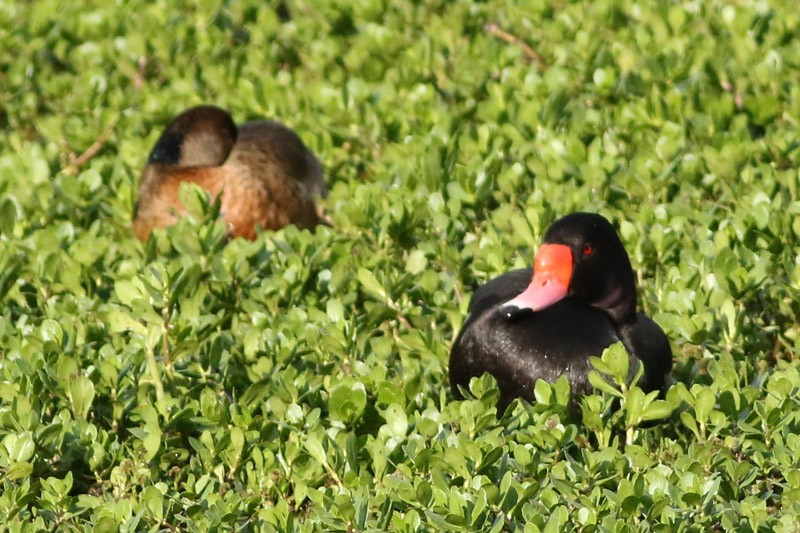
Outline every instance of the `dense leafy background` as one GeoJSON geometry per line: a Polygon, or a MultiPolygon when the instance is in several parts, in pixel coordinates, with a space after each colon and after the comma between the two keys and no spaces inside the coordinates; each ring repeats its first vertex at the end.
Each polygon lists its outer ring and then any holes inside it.
{"type": "Polygon", "coordinates": [[[245,528],[256,530],[558,530],[615,531],[629,524],[666,531],[724,529],[794,531],[800,509],[800,293],[798,170],[800,154],[800,12],[791,1],[570,1],[302,0],[267,7],[261,2],[82,2],[1,0],[0,13],[0,521],[9,529],[106,530],[245,528]],[[576,210],[600,211],[617,224],[640,280],[640,305],[664,327],[674,344],[676,382],[663,405],[618,385],[585,401],[582,412],[571,412],[565,383],[538,386],[536,405],[519,404],[499,422],[492,407],[498,393],[489,378],[473,383],[477,399],[453,403],[446,382],[447,353],[475,287],[489,277],[529,263],[545,229],[557,216],[576,210]],[[336,226],[311,233],[290,228],[226,246],[204,203],[185,190],[198,222],[184,222],[143,246],[131,236],[130,223],[139,171],[162,126],[182,108],[205,102],[226,106],[238,120],[277,116],[293,127],[324,161],[332,193],[324,203],[336,226]],[[543,62],[484,30],[492,22],[534,47],[543,62]],[[106,130],[109,134],[94,157],[74,163],[106,130]],[[666,407],[673,412],[662,425],[646,422],[666,407]]]}

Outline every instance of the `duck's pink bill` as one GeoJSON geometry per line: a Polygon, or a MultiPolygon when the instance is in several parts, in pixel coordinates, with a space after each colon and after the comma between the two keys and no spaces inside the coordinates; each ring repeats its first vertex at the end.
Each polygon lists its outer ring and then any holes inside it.
{"type": "Polygon", "coordinates": [[[521,309],[529,309],[533,311],[539,311],[566,297],[568,292],[572,271],[572,252],[566,245],[545,244],[538,251],[535,262],[533,279],[528,287],[519,295],[502,305],[501,309],[510,311],[514,308],[521,309]]]}

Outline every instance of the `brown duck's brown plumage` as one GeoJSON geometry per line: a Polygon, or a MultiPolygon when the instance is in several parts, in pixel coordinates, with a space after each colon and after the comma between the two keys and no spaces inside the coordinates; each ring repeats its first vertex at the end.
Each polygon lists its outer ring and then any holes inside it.
{"type": "Polygon", "coordinates": [[[280,123],[267,120],[250,121],[237,127],[228,112],[214,106],[200,106],[184,111],[169,124],[155,145],[142,174],[132,227],[139,239],[146,240],[154,228],[163,228],[176,222],[186,211],[179,198],[178,192],[181,181],[194,183],[209,192],[213,199],[221,195],[221,212],[228,224],[231,236],[255,239],[257,228],[278,229],[292,223],[302,228],[310,228],[327,221],[315,203],[315,196],[325,197],[327,192],[320,163],[294,132],[280,123]]]}

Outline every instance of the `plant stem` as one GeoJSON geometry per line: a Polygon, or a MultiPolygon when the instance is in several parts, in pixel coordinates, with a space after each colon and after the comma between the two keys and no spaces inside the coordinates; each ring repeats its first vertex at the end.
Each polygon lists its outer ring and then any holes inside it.
{"type": "Polygon", "coordinates": [[[166,413],[166,407],[164,403],[164,389],[153,348],[149,345],[146,349],[147,362],[151,378],[156,390],[156,395],[158,407],[162,414],[166,413]]]}

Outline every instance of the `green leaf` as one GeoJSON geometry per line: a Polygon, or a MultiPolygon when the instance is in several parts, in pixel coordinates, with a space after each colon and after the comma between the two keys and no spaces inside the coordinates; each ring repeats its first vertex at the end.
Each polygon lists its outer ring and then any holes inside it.
{"type": "Polygon", "coordinates": [[[649,421],[663,419],[669,417],[673,411],[673,407],[671,403],[663,400],[656,400],[645,407],[641,414],[641,419],[644,421],[649,421]]]}
{"type": "Polygon", "coordinates": [[[144,342],[145,340],[145,347],[149,350],[154,350],[161,340],[162,334],[162,329],[159,325],[151,324],[146,327],[144,342]]]}
{"type": "Polygon", "coordinates": [[[616,384],[621,385],[625,384],[628,378],[629,360],[629,355],[622,342],[617,342],[604,350],[601,359],[606,366],[609,374],[613,377],[616,384]]]}
{"type": "Polygon", "coordinates": [[[117,310],[112,310],[107,316],[107,322],[112,332],[117,333],[125,332],[129,331],[144,335],[146,331],[146,326],[131,316],[128,312],[119,309],[117,310]]]}
{"type": "Polygon", "coordinates": [[[326,311],[328,315],[332,322],[336,323],[340,323],[344,321],[345,314],[343,305],[341,301],[334,298],[330,299],[326,302],[326,311]]]}
{"type": "Polygon", "coordinates": [[[552,388],[551,384],[543,380],[540,379],[535,382],[534,387],[534,397],[537,403],[548,404],[552,402],[552,388]]]}
{"type": "Polygon", "coordinates": [[[314,435],[309,435],[303,444],[304,447],[311,457],[321,464],[327,464],[327,458],[326,453],[320,440],[314,435]]]}
{"type": "Polygon", "coordinates": [[[708,420],[712,409],[716,400],[714,393],[711,389],[706,387],[696,389],[694,386],[692,391],[695,396],[695,400],[694,407],[697,420],[701,422],[704,422],[708,420]]]}
{"type": "Polygon", "coordinates": [[[95,394],[95,387],[93,382],[88,378],[84,376],[78,376],[72,383],[70,389],[73,413],[76,419],[86,419],[92,406],[95,394]]]}
{"type": "Polygon", "coordinates": [[[152,515],[154,519],[160,522],[163,518],[163,495],[155,486],[147,486],[142,492],[140,499],[145,505],[147,509],[152,515]]]}
{"type": "Polygon", "coordinates": [[[624,395],[617,389],[602,377],[598,372],[594,370],[589,372],[588,379],[591,385],[596,389],[620,398],[624,395]]]}
{"type": "Polygon", "coordinates": [[[26,479],[30,477],[33,472],[33,465],[27,461],[17,461],[10,465],[5,471],[1,479],[15,480],[16,479],[26,479]]]}
{"type": "Polygon", "coordinates": [[[362,267],[358,269],[357,277],[362,289],[366,294],[374,299],[381,301],[387,301],[387,292],[374,275],[368,270],[362,267]]]}
{"type": "Polygon", "coordinates": [[[405,395],[402,389],[393,383],[387,381],[383,381],[378,384],[377,395],[377,401],[378,405],[385,406],[395,403],[402,405],[405,405],[406,401],[405,395]]]}
{"type": "Polygon", "coordinates": [[[25,432],[18,435],[10,434],[5,437],[3,443],[12,462],[18,463],[21,462],[28,462],[33,456],[35,449],[35,444],[33,439],[33,435],[29,432],[25,432]]]}
{"type": "Polygon", "coordinates": [[[428,262],[424,252],[420,250],[415,250],[410,253],[406,262],[405,271],[414,275],[421,273],[427,266],[428,262]]]}
{"type": "Polygon", "coordinates": [[[408,428],[408,420],[403,407],[397,404],[390,404],[383,413],[386,420],[387,426],[392,435],[399,437],[403,437],[407,434],[408,428]]]}
{"type": "Polygon", "coordinates": [[[343,384],[339,386],[331,393],[329,401],[329,410],[332,418],[347,423],[351,423],[361,417],[367,402],[367,395],[363,384],[359,382],[355,382],[350,384],[343,384]]]}
{"type": "Polygon", "coordinates": [[[159,430],[150,429],[145,436],[142,441],[146,453],[145,460],[150,461],[154,459],[160,450],[162,443],[162,434],[159,430]]]}
{"type": "Polygon", "coordinates": [[[638,387],[634,386],[626,393],[624,407],[626,414],[626,427],[632,427],[636,426],[642,421],[642,414],[646,406],[645,403],[645,393],[638,387]]]}
{"type": "Polygon", "coordinates": [[[230,435],[231,447],[232,447],[234,454],[237,458],[241,457],[242,453],[244,449],[245,441],[245,437],[244,433],[241,428],[237,427],[231,428],[230,435]]]}
{"type": "Polygon", "coordinates": [[[130,280],[117,280],[114,285],[115,293],[120,302],[127,306],[131,306],[136,299],[146,298],[146,293],[141,281],[137,278],[130,280]]]}
{"type": "Polygon", "coordinates": [[[17,209],[15,203],[9,198],[0,201],[0,235],[11,235],[13,234],[17,219],[17,209]]]}
{"type": "Polygon", "coordinates": [[[179,186],[178,195],[181,202],[188,213],[197,220],[202,220],[207,213],[210,202],[209,194],[197,184],[186,181],[182,181],[179,186]]]}
{"type": "Polygon", "coordinates": [[[524,467],[530,464],[532,460],[532,455],[530,451],[526,447],[517,445],[514,449],[514,458],[520,466],[524,467]]]}

